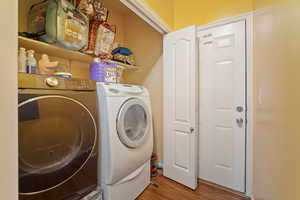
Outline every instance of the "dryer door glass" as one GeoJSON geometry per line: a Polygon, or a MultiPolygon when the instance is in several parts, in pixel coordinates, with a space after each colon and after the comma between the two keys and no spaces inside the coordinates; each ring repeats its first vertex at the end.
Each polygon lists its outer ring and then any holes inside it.
{"type": "Polygon", "coordinates": [[[34,194],[50,190],[63,184],[75,175],[85,164],[90,157],[96,145],[97,130],[94,118],[87,108],[81,103],[73,99],[62,96],[33,96],[28,98],[28,93],[25,100],[19,104],[19,190],[21,194],[34,194]]]}
{"type": "Polygon", "coordinates": [[[151,125],[150,114],[149,110],[146,104],[142,100],[134,98],[125,102],[119,111],[117,122],[117,129],[119,137],[122,143],[131,148],[136,148],[143,144],[144,140],[147,139],[151,125]]]}

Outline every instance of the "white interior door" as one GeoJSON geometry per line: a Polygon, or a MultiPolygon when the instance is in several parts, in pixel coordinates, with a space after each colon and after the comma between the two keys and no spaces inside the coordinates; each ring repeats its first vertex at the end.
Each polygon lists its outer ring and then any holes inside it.
{"type": "Polygon", "coordinates": [[[202,31],[199,36],[200,73],[199,102],[200,100],[199,125],[199,178],[204,179],[235,190],[245,192],[245,163],[246,117],[246,42],[245,21],[238,22],[202,31]]]}
{"type": "Polygon", "coordinates": [[[166,35],[164,39],[164,176],[183,184],[193,189],[197,187],[198,164],[197,160],[198,152],[198,142],[197,133],[198,131],[196,127],[197,117],[196,108],[197,98],[196,91],[198,71],[196,44],[196,27],[192,26],[166,35]]]}

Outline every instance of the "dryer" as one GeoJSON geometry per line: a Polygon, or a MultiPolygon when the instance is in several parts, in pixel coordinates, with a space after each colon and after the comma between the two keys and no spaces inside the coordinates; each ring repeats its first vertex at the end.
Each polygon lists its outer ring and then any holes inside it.
{"type": "Polygon", "coordinates": [[[75,200],[80,199],[97,188],[98,142],[98,126],[96,102],[96,86],[95,81],[75,79],[67,79],[37,75],[20,73],[19,76],[19,182],[19,200],[75,200]]]}
{"type": "Polygon", "coordinates": [[[101,174],[99,177],[99,181],[104,192],[104,200],[133,200],[150,184],[150,160],[153,148],[152,118],[149,94],[146,88],[138,86],[119,84],[97,83],[97,92],[99,104],[99,110],[101,125],[101,138],[102,143],[101,156],[100,160],[102,161],[101,174]]]}

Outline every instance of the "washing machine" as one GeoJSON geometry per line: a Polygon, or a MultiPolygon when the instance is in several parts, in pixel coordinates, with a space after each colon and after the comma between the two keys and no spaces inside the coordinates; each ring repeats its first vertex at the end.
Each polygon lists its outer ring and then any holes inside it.
{"type": "Polygon", "coordinates": [[[99,181],[104,194],[104,200],[133,200],[141,194],[150,183],[150,160],[153,148],[153,141],[152,118],[149,94],[146,88],[138,86],[121,84],[97,83],[97,95],[98,95],[101,135],[102,141],[100,158],[101,162],[99,181]]]}
{"type": "Polygon", "coordinates": [[[18,93],[19,101],[18,109],[19,115],[19,200],[77,200],[82,198],[87,194],[97,189],[98,160],[98,130],[96,86],[95,81],[75,79],[67,79],[37,75],[19,73],[19,89],[18,93]]]}

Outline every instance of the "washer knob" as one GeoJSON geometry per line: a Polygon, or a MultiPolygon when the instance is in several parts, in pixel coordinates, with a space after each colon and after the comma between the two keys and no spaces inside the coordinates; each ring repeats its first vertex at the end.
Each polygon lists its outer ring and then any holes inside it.
{"type": "Polygon", "coordinates": [[[46,84],[51,87],[53,87],[58,86],[59,82],[58,79],[57,79],[54,77],[48,77],[46,80],[46,84]]]}

